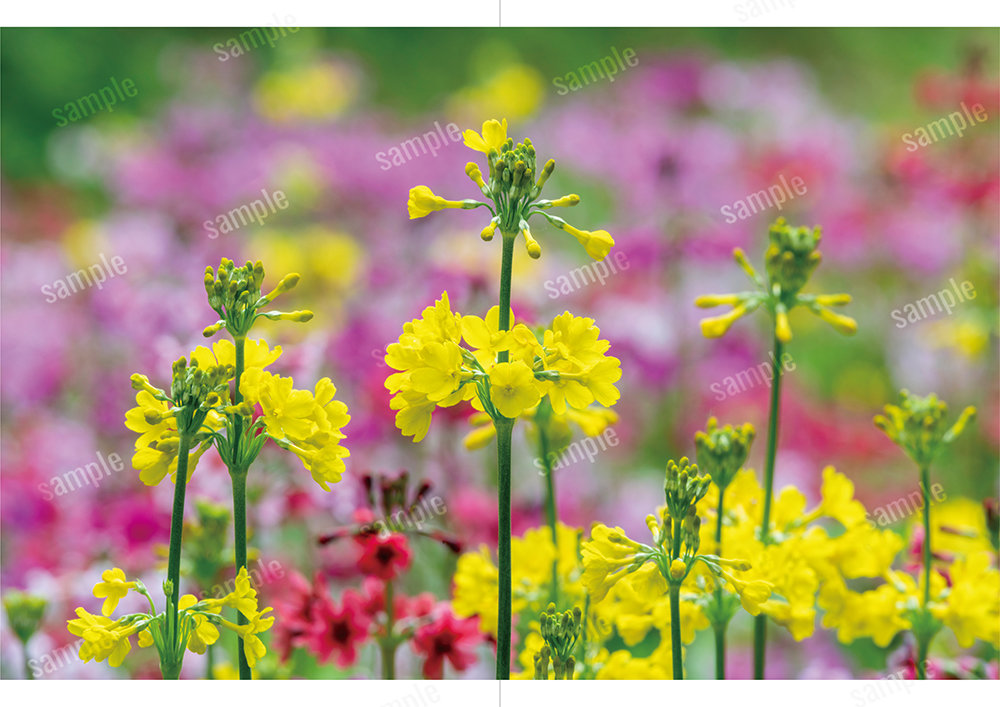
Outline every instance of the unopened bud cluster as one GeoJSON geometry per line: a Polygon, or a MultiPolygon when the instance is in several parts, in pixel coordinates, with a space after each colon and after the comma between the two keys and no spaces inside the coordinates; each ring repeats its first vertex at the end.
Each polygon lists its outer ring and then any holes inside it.
{"type": "Polygon", "coordinates": [[[727,488],[748,457],[755,434],[754,428],[749,422],[737,427],[728,424],[720,428],[716,417],[710,417],[705,430],[697,432],[695,436],[696,457],[699,467],[709,475],[719,489],[727,488]]]}
{"type": "Polygon", "coordinates": [[[261,289],[265,275],[263,265],[259,260],[254,263],[249,261],[239,268],[230,259],[222,258],[217,272],[210,266],[206,268],[204,282],[209,304],[220,318],[216,323],[206,328],[203,333],[208,338],[224,327],[236,339],[245,337],[256,319],[261,316],[273,320],[309,321],[314,315],[307,310],[288,312],[273,311],[265,312],[258,311],[280,295],[295,287],[301,277],[295,273],[286,275],[273,290],[262,296],[261,289]]]}
{"type": "Polygon", "coordinates": [[[669,515],[676,520],[684,519],[688,514],[707,492],[712,479],[706,475],[702,476],[698,474],[699,470],[697,464],[692,464],[686,456],[677,461],[671,460],[667,463],[664,489],[669,515]]]}
{"type": "Polygon", "coordinates": [[[765,253],[765,267],[770,283],[779,286],[782,296],[793,297],[802,289],[821,260],[821,255],[816,249],[821,238],[821,231],[820,227],[790,226],[780,217],[769,229],[769,246],[765,253]]]}
{"type": "Polygon", "coordinates": [[[960,435],[968,421],[974,416],[976,411],[974,407],[966,407],[957,420],[950,428],[946,428],[945,418],[948,412],[947,404],[934,394],[924,397],[912,395],[905,389],[900,392],[901,400],[900,405],[885,405],[885,415],[877,415],[873,421],[893,442],[899,446],[921,467],[927,466],[940,449],[960,435]]]}
{"type": "Polygon", "coordinates": [[[582,625],[582,611],[576,606],[571,611],[557,612],[554,604],[550,603],[545,611],[540,616],[540,631],[545,644],[534,657],[535,679],[544,680],[548,679],[549,660],[551,660],[555,680],[565,680],[574,679],[575,659],[572,653],[580,636],[582,625]]]}

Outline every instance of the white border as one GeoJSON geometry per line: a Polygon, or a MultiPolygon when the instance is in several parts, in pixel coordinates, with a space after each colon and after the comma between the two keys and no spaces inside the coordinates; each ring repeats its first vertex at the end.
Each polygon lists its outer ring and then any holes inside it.
{"type": "Polygon", "coordinates": [[[371,0],[365,3],[336,0],[250,0],[225,3],[185,0],[140,3],[133,0],[43,0],[29,3],[5,2],[0,22],[4,26],[227,26],[244,27],[274,25],[274,17],[293,16],[298,26],[355,27],[361,26],[426,27],[554,27],[577,26],[615,27],[682,26],[975,26],[1000,27],[1000,3],[990,0],[846,0],[371,0]]]}

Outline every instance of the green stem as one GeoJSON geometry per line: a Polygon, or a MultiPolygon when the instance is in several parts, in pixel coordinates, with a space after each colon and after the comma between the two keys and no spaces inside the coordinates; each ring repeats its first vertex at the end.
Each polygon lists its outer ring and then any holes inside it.
{"type": "Polygon", "coordinates": [[[170,635],[174,641],[178,634],[179,615],[177,609],[180,585],[180,563],[188,464],[190,437],[187,424],[191,416],[181,413],[188,420],[179,420],[179,434],[175,483],[172,512],[168,557],[168,579],[172,584],[171,598],[172,614],[170,618],[170,635]]]}
{"type": "MultiPolygon", "coordinates": [[[[236,574],[242,568],[247,567],[247,547],[246,494],[247,469],[241,468],[243,437],[243,417],[236,413],[233,427],[234,439],[230,440],[232,447],[232,456],[235,466],[229,469],[233,490],[235,566],[236,574]]],[[[245,336],[234,337],[235,357],[234,386],[233,405],[239,405],[243,399],[240,389],[241,378],[245,368],[245,336]]],[[[243,638],[237,635],[237,654],[240,680],[252,680],[252,673],[245,655],[243,638]]],[[[245,625],[248,621],[241,613],[237,612],[237,625],[245,625]]]]}
{"type": "Polygon", "coordinates": [[[725,680],[725,664],[726,642],[726,626],[717,626],[715,629],[715,668],[716,666],[715,676],[717,680],[725,680]]]}
{"type": "Polygon", "coordinates": [[[387,617],[386,622],[386,637],[381,643],[382,667],[382,679],[391,680],[395,679],[395,663],[396,639],[394,633],[394,589],[392,581],[386,581],[384,596],[387,617]]]}
{"type": "MultiPolygon", "coordinates": [[[[923,464],[920,469],[920,484],[923,503],[923,525],[924,531],[923,554],[923,575],[924,582],[922,607],[926,613],[930,602],[930,584],[932,564],[929,482],[929,464],[923,464]]],[[[921,631],[922,635],[917,637],[918,647],[918,652],[916,669],[918,679],[926,679],[926,663],[929,650],[930,638],[924,636],[925,631],[921,631]]]]}
{"type": "MultiPolygon", "coordinates": [[[[240,568],[247,567],[246,512],[246,472],[234,469],[231,473],[233,492],[234,526],[234,537],[236,570],[237,574],[240,568]]],[[[252,679],[252,673],[246,659],[243,638],[238,636],[237,640],[240,680],[247,680],[252,679]]],[[[243,625],[248,622],[241,612],[237,612],[237,625],[243,625]]]]}
{"type": "Polygon", "coordinates": [[[929,486],[929,465],[923,465],[920,471],[921,479],[920,483],[923,503],[923,526],[924,530],[923,559],[924,588],[923,595],[923,607],[926,609],[930,601],[930,582],[932,557],[931,544],[930,503],[928,490],[929,486]]]}
{"type": "MultiPolygon", "coordinates": [[[[715,626],[715,656],[716,680],[725,680],[726,629],[728,627],[724,624],[715,626]]],[[[722,522],[724,510],[724,500],[725,488],[720,487],[717,514],[717,523],[715,532],[716,554],[722,558],[722,522]]],[[[720,585],[716,590],[716,602],[721,608],[722,602],[722,589],[720,585]]]]}
{"type": "Polygon", "coordinates": [[[669,592],[671,619],[672,674],[674,680],[683,680],[683,666],[681,637],[680,614],[680,586],[677,582],[670,581],[669,592]]]}
{"type": "Polygon", "coordinates": [[[514,420],[503,418],[495,423],[498,445],[498,521],[498,622],[496,680],[509,680],[512,620],[511,539],[511,445],[514,420]]]}
{"type": "MultiPolygon", "coordinates": [[[[510,659],[512,620],[511,558],[510,554],[511,536],[511,446],[514,420],[500,416],[495,422],[498,446],[498,622],[496,677],[499,681],[510,678],[510,659]]],[[[505,331],[510,329],[510,306],[513,251],[517,234],[504,232],[502,236],[502,259],[499,292],[499,307],[498,328],[505,331]]],[[[508,351],[499,351],[498,362],[503,363],[509,360],[508,351]]]]}
{"type": "Polygon", "coordinates": [[[536,418],[538,422],[539,450],[543,465],[543,470],[546,482],[546,490],[545,507],[546,521],[550,529],[554,553],[552,565],[550,595],[550,602],[558,604],[559,583],[558,568],[558,547],[557,512],[553,473],[553,466],[550,454],[548,435],[546,431],[547,420],[539,420],[536,413],[536,418]]]}
{"type": "Polygon", "coordinates": [[[214,680],[214,668],[215,664],[214,655],[214,644],[208,644],[206,650],[206,679],[210,680],[214,680]]]}
{"type": "MultiPolygon", "coordinates": [[[[770,401],[767,450],[765,465],[765,475],[764,504],[761,529],[761,540],[765,545],[770,543],[770,512],[772,503],[774,470],[776,456],[778,432],[778,422],[780,411],[780,389],[782,377],[781,359],[783,355],[783,342],[775,336],[774,341],[772,365],[773,372],[770,401]]],[[[762,613],[754,619],[754,679],[763,679],[766,653],[766,616],[762,613]]]]}
{"type": "Polygon", "coordinates": [[[23,641],[22,644],[23,657],[25,676],[25,680],[33,680],[34,678],[33,672],[30,665],[30,658],[27,641],[23,641]]]}

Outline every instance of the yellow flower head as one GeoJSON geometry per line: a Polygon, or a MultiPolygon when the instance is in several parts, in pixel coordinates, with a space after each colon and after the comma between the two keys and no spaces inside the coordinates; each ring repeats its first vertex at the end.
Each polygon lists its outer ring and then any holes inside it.
{"type": "Polygon", "coordinates": [[[554,226],[570,233],[583,245],[587,253],[597,260],[604,259],[615,243],[607,230],[587,231],[578,229],[557,217],[550,216],[547,212],[550,208],[574,206],[579,203],[579,196],[572,194],[553,200],[540,198],[542,189],[555,168],[555,160],[549,159],[539,170],[535,147],[528,138],[517,144],[507,134],[507,119],[484,121],[481,133],[466,129],[464,136],[466,146],[487,156],[487,174],[474,163],[468,163],[464,171],[487,201],[474,200],[450,201],[436,195],[425,184],[410,189],[408,208],[410,219],[421,218],[434,211],[446,208],[474,209],[482,205],[490,211],[491,219],[480,235],[484,241],[491,241],[498,227],[507,243],[522,234],[529,257],[538,258],[541,254],[541,246],[532,234],[529,219],[539,213],[554,226]]]}
{"type": "Polygon", "coordinates": [[[110,616],[114,611],[119,601],[127,595],[130,590],[136,588],[136,583],[132,581],[127,581],[124,571],[116,567],[102,572],[102,581],[96,584],[93,589],[93,593],[96,598],[105,598],[102,608],[103,616],[110,616]]]}
{"type": "Polygon", "coordinates": [[[500,414],[509,418],[516,418],[525,410],[538,404],[540,396],[533,372],[527,365],[519,361],[499,363],[489,372],[491,402],[500,414]]]}
{"type": "Polygon", "coordinates": [[[765,254],[767,280],[758,274],[740,248],[733,250],[734,258],[755,286],[756,290],[722,295],[707,295],[696,298],[695,306],[708,308],[728,304],[734,308],[724,315],[701,320],[702,334],[709,339],[723,336],[735,321],[763,306],[774,316],[774,337],[781,342],[788,342],[793,338],[788,313],[797,306],[802,305],[844,334],[854,334],[858,324],[851,318],[834,312],[828,307],[849,304],[851,297],[845,294],[819,295],[800,294],[821,258],[816,248],[820,239],[820,228],[790,227],[782,217],[769,228],[769,246],[765,254]]]}
{"type": "Polygon", "coordinates": [[[473,130],[467,129],[464,133],[464,144],[471,149],[486,154],[492,149],[499,151],[507,140],[507,121],[505,117],[502,122],[492,119],[485,121],[482,126],[482,134],[477,133],[473,130]]]}

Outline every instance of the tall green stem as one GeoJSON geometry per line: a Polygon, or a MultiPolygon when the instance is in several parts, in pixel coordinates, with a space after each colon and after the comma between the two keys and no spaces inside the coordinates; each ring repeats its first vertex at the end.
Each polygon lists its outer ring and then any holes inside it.
{"type": "Polygon", "coordinates": [[[175,638],[178,634],[178,619],[177,604],[179,599],[180,579],[180,563],[186,489],[190,436],[186,423],[191,417],[183,413],[187,420],[178,420],[179,430],[176,476],[172,511],[168,558],[168,579],[172,584],[171,601],[172,609],[170,635],[175,638]]]}
{"type": "MultiPolygon", "coordinates": [[[[683,679],[683,666],[680,619],[680,583],[669,579],[669,592],[671,619],[672,678],[676,680],[683,679]]],[[[682,522],[676,519],[671,519],[672,525],[672,544],[671,561],[680,557],[682,534],[682,522]]]]}
{"type": "MultiPolygon", "coordinates": [[[[923,464],[920,469],[920,484],[923,503],[923,526],[924,530],[923,553],[923,574],[924,584],[922,606],[926,613],[930,600],[930,586],[932,555],[931,540],[929,481],[929,464],[923,464]]],[[[924,635],[924,631],[917,637],[918,647],[918,652],[916,669],[918,679],[926,679],[926,665],[929,649],[930,637],[924,635]]]]}
{"type": "MultiPolygon", "coordinates": [[[[245,470],[232,469],[231,474],[233,491],[234,531],[236,570],[238,574],[240,568],[247,566],[246,515],[246,483],[247,475],[245,470]]],[[[252,673],[246,659],[243,638],[238,636],[237,640],[240,680],[247,680],[252,679],[252,673]]],[[[242,614],[237,612],[237,625],[244,625],[247,621],[242,614]]]]}
{"type": "Polygon", "coordinates": [[[670,608],[671,616],[671,637],[672,659],[672,678],[675,680],[683,680],[683,668],[681,634],[680,617],[680,586],[678,583],[671,581],[669,587],[670,608]]]}
{"type": "MultiPolygon", "coordinates": [[[[774,470],[778,437],[780,405],[780,391],[782,375],[781,359],[783,354],[783,343],[775,336],[774,341],[772,367],[773,372],[771,389],[768,431],[767,453],[765,465],[765,474],[764,505],[761,529],[761,541],[765,544],[770,544],[770,512],[772,503],[774,470]]],[[[754,619],[754,679],[763,679],[765,665],[767,620],[765,615],[762,613],[754,619]]]]}
{"type": "MultiPolygon", "coordinates": [[[[716,680],[725,680],[726,629],[728,627],[724,624],[715,626],[715,656],[716,680]]],[[[716,554],[722,558],[722,525],[724,509],[724,500],[725,488],[720,487],[717,511],[717,521],[715,533],[716,554]]],[[[717,604],[721,605],[723,588],[719,585],[715,591],[717,604]]]]}
{"type": "Polygon", "coordinates": [[[382,670],[382,679],[391,680],[395,679],[395,653],[397,645],[394,630],[394,586],[390,579],[385,584],[384,596],[386,615],[386,638],[381,642],[382,670]]]}
{"type": "Polygon", "coordinates": [[[22,648],[25,676],[25,680],[34,680],[33,670],[31,669],[30,658],[27,641],[22,641],[22,648]]]}
{"type": "MultiPolygon", "coordinates": [[[[495,422],[498,446],[498,622],[496,676],[497,680],[509,680],[512,619],[511,558],[510,554],[511,536],[511,448],[514,420],[500,416],[495,422]]],[[[513,250],[517,233],[503,233],[501,276],[500,280],[498,325],[500,330],[510,330],[510,309],[513,250]]],[[[498,362],[503,363],[509,360],[508,351],[499,351],[498,362]]]]}
{"type": "MultiPolygon", "coordinates": [[[[230,468],[233,490],[235,561],[237,575],[241,568],[247,567],[246,483],[248,469],[238,467],[240,462],[236,461],[236,466],[230,468]]],[[[240,389],[241,377],[245,367],[245,337],[234,337],[235,355],[235,374],[234,405],[239,405],[243,399],[240,389]]],[[[242,457],[243,431],[243,418],[237,414],[234,420],[234,439],[230,441],[232,445],[232,458],[239,461],[242,457]]],[[[237,636],[239,675],[241,680],[252,680],[252,673],[245,655],[243,638],[237,636]]],[[[245,625],[248,621],[241,613],[237,612],[237,625],[245,625]]]]}
{"type": "Polygon", "coordinates": [[[498,446],[498,597],[498,622],[496,680],[509,680],[512,621],[511,551],[511,446],[514,420],[504,418],[496,422],[496,430],[498,446]]]}
{"type": "MultiPolygon", "coordinates": [[[[558,605],[559,582],[558,571],[558,541],[556,500],[553,473],[553,463],[551,458],[547,428],[548,422],[548,414],[543,415],[540,411],[535,418],[538,426],[539,444],[539,451],[546,483],[545,511],[546,521],[549,527],[554,551],[551,576],[550,601],[558,605]]],[[[539,406],[539,410],[549,404],[544,400],[539,406]]]]}

